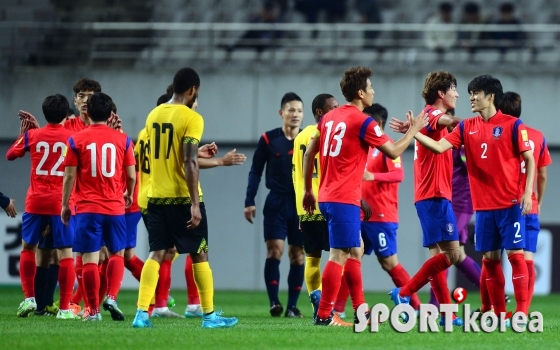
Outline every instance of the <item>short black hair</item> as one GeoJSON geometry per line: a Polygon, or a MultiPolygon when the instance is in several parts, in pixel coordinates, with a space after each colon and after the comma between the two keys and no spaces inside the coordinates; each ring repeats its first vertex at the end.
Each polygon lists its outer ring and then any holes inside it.
{"type": "Polygon", "coordinates": [[[158,105],[168,102],[170,99],[169,95],[167,94],[163,94],[158,98],[156,106],[160,106],[158,105]]]}
{"type": "Polygon", "coordinates": [[[513,116],[519,118],[521,115],[522,106],[521,102],[521,97],[518,93],[509,91],[504,93],[499,105],[499,109],[502,113],[513,116]]]}
{"type": "Polygon", "coordinates": [[[73,86],[73,90],[76,96],[79,92],[87,91],[100,92],[102,91],[101,86],[97,81],[87,78],[82,78],[73,86]]]}
{"type": "Polygon", "coordinates": [[[173,81],[173,93],[181,94],[193,87],[200,88],[200,79],[198,73],[194,69],[186,67],[188,68],[183,68],[178,71],[175,75],[173,81]]]}
{"type": "Polygon", "coordinates": [[[60,94],[57,94],[46,97],[42,104],[42,110],[46,120],[50,124],[59,124],[67,117],[67,113],[69,109],[69,103],[65,96],[60,94]]]}
{"type": "Polygon", "coordinates": [[[286,104],[292,101],[298,101],[303,103],[302,99],[295,93],[293,92],[289,92],[285,94],[284,95],[281,100],[281,109],[283,109],[286,104]]]}
{"type": "Polygon", "coordinates": [[[498,109],[499,104],[501,99],[503,95],[503,88],[501,82],[496,78],[490,75],[482,75],[473,79],[468,85],[468,93],[475,92],[484,92],[485,95],[494,94],[494,106],[498,109]]]}
{"type": "Polygon", "coordinates": [[[325,105],[327,100],[334,97],[333,95],[325,93],[323,93],[318,95],[313,99],[311,107],[312,109],[312,113],[315,117],[316,115],[316,110],[319,109],[323,109],[325,105]]]}
{"type": "Polygon", "coordinates": [[[500,12],[503,13],[513,13],[514,11],[514,6],[512,3],[506,2],[508,3],[503,3],[500,7],[500,12]]]}
{"type": "Polygon", "coordinates": [[[478,4],[473,2],[469,2],[464,5],[464,12],[468,14],[475,14],[479,13],[480,9],[479,5],[478,4]]]}
{"type": "Polygon", "coordinates": [[[113,113],[117,114],[117,107],[115,103],[113,102],[112,101],[112,105],[111,109],[113,113]]]}
{"type": "Polygon", "coordinates": [[[439,5],[439,10],[444,13],[448,13],[447,14],[451,13],[453,9],[453,5],[452,4],[448,2],[444,2],[439,5]]]}
{"type": "Polygon", "coordinates": [[[99,92],[94,94],[88,99],[87,106],[88,116],[92,121],[97,122],[107,121],[111,116],[113,101],[108,95],[104,93],[99,92]]]}
{"type": "Polygon", "coordinates": [[[377,103],[374,104],[366,108],[364,108],[363,113],[364,113],[370,116],[379,124],[383,126],[385,125],[388,118],[388,112],[386,108],[381,105],[377,103]]]}

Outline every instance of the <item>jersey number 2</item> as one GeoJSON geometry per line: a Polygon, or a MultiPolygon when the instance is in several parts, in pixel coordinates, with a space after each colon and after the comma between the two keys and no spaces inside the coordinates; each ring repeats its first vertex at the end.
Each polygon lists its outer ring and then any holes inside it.
{"type": "Polygon", "coordinates": [[[60,154],[59,158],[53,167],[50,171],[44,170],[42,168],[48,157],[50,152],[50,148],[47,142],[42,141],[37,143],[36,148],[36,152],[40,153],[43,149],[43,155],[36,169],[36,175],[46,175],[59,176],[63,176],[64,172],[58,170],[64,159],[65,144],[61,142],[57,142],[53,145],[52,152],[57,154],[57,150],[60,150],[60,154]]]}
{"type": "Polygon", "coordinates": [[[325,124],[327,128],[327,132],[324,139],[323,156],[328,156],[335,157],[339,155],[341,150],[343,140],[342,140],[345,134],[346,128],[346,124],[343,122],[338,123],[335,128],[333,138],[333,143],[336,142],[336,144],[332,144],[329,142],[331,134],[334,121],[330,121],[325,124]],[[329,145],[331,146],[329,151],[329,145]]]}

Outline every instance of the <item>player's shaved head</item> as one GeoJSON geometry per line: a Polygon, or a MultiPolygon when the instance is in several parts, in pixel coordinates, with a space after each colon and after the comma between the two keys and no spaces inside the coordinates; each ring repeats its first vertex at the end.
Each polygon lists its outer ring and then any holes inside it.
{"type": "Polygon", "coordinates": [[[468,90],[469,94],[477,92],[484,92],[485,95],[493,94],[494,98],[493,103],[496,108],[499,109],[499,104],[503,95],[503,88],[501,82],[496,78],[490,75],[482,75],[473,79],[468,85],[468,90]]]}
{"type": "Polygon", "coordinates": [[[58,124],[62,122],[66,118],[69,107],[69,103],[65,96],[59,94],[49,96],[43,101],[42,106],[42,110],[45,117],[48,123],[53,124],[58,124]]]}
{"type": "Polygon", "coordinates": [[[348,102],[353,101],[357,96],[359,90],[366,92],[368,84],[367,82],[368,78],[372,76],[372,70],[366,67],[353,67],[345,71],[344,75],[340,83],[341,90],[343,95],[348,102]]]}
{"type": "Polygon", "coordinates": [[[87,78],[83,78],[76,82],[73,88],[74,93],[77,94],[80,92],[89,91],[97,92],[101,92],[101,86],[97,81],[87,78]]]}
{"type": "Polygon", "coordinates": [[[504,93],[499,103],[498,108],[502,113],[513,116],[519,118],[521,114],[521,97],[518,93],[509,91],[504,93]]]}
{"type": "Polygon", "coordinates": [[[386,108],[381,105],[377,103],[376,103],[371,106],[366,108],[364,108],[363,113],[364,113],[372,117],[376,122],[378,124],[382,127],[384,127],[388,118],[388,112],[386,108]]]}
{"type": "Polygon", "coordinates": [[[422,94],[426,104],[431,105],[435,103],[438,97],[438,92],[441,91],[445,93],[450,89],[457,86],[457,82],[455,77],[451,74],[447,72],[441,71],[436,71],[434,72],[430,72],[426,78],[423,89],[422,94]]]}
{"type": "Polygon", "coordinates": [[[87,103],[88,115],[91,120],[95,122],[102,122],[106,121],[110,118],[112,110],[113,102],[111,98],[107,95],[103,93],[99,92],[95,93],[89,98],[87,103]]]}

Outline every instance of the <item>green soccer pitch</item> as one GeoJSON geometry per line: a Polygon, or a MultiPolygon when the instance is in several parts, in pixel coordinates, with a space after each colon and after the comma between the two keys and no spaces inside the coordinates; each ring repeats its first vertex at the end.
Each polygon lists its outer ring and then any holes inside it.
{"type": "MultiPolygon", "coordinates": [[[[132,329],[131,323],[134,316],[137,291],[122,291],[118,297],[119,305],[126,315],[125,322],[113,322],[108,313],[103,311],[103,320],[99,323],[68,320],[58,320],[53,317],[30,316],[26,318],[16,318],[17,308],[24,295],[18,287],[0,287],[0,341],[3,349],[215,349],[360,349],[366,348],[391,350],[396,349],[524,349],[560,349],[560,294],[544,297],[534,296],[532,309],[542,311],[544,319],[544,333],[514,333],[510,328],[506,333],[463,333],[462,329],[455,328],[453,333],[443,333],[421,334],[414,330],[405,334],[396,333],[388,324],[381,325],[379,333],[364,332],[357,335],[351,328],[313,326],[311,320],[312,311],[305,292],[301,295],[299,307],[306,317],[302,319],[272,318],[268,312],[268,300],[265,292],[236,292],[219,291],[215,293],[216,310],[222,309],[225,316],[235,316],[239,318],[238,325],[230,329],[201,329],[201,319],[153,319],[154,329],[132,329]]],[[[177,301],[174,311],[182,314],[185,310],[186,295],[184,291],[173,290],[171,294],[177,301]]],[[[366,293],[366,299],[371,305],[382,302],[391,305],[387,295],[383,293],[366,293]]],[[[476,308],[478,296],[472,293],[467,300],[476,308]]],[[[286,300],[286,293],[280,293],[281,300],[286,300]]],[[[427,295],[421,294],[421,300],[428,300],[427,295]]],[[[512,300],[507,309],[512,309],[514,305],[512,300]]],[[[347,312],[352,309],[348,304],[347,312]]]]}

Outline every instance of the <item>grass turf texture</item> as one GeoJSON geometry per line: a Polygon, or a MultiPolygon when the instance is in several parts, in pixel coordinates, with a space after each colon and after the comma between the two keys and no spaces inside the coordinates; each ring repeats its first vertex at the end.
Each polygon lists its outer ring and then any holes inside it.
{"type": "MultiPolygon", "coordinates": [[[[136,309],[137,291],[122,291],[119,296],[119,305],[127,317],[124,322],[111,321],[109,313],[103,311],[103,321],[98,323],[87,323],[77,320],[58,320],[53,317],[40,317],[31,315],[27,318],[16,318],[17,308],[24,295],[18,287],[0,287],[0,340],[3,349],[33,349],[79,348],[86,347],[98,349],[183,349],[187,348],[232,349],[279,349],[283,348],[320,349],[357,349],[367,347],[384,349],[560,349],[560,295],[533,298],[533,309],[544,313],[544,333],[514,333],[510,328],[506,333],[464,333],[456,328],[453,333],[443,333],[421,334],[414,330],[405,334],[396,333],[388,324],[381,325],[379,333],[370,333],[369,328],[362,334],[353,333],[352,328],[320,327],[311,325],[311,308],[304,291],[300,299],[299,306],[306,318],[301,319],[273,318],[269,315],[266,292],[215,292],[216,309],[224,309],[224,316],[237,316],[240,324],[231,329],[201,329],[201,319],[152,319],[155,329],[132,329],[131,325],[136,309]]],[[[186,296],[184,291],[171,291],[178,304],[172,310],[181,314],[185,311],[186,296]]],[[[366,293],[366,299],[371,305],[381,302],[391,305],[388,295],[381,293],[366,293]]],[[[468,299],[476,309],[478,296],[471,292],[468,299]]],[[[286,294],[281,292],[281,300],[286,300],[286,294]]],[[[428,300],[427,295],[421,295],[421,300],[428,300]]],[[[507,305],[509,310],[514,307],[513,302],[507,305]]],[[[352,307],[347,306],[348,315],[352,307]]]]}

